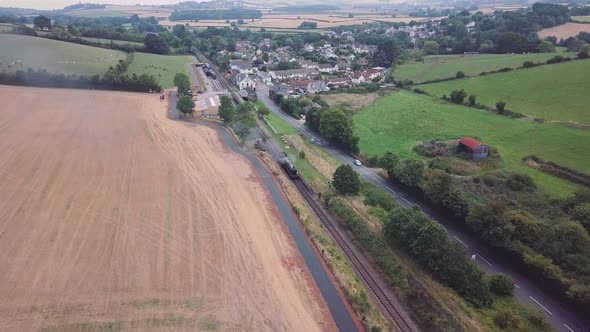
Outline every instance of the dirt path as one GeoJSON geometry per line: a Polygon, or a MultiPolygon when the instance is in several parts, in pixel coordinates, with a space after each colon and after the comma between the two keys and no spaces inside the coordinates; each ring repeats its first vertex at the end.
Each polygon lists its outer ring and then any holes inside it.
{"type": "Polygon", "coordinates": [[[158,96],[121,93],[0,87],[0,198],[0,219],[0,330],[86,330],[90,329],[187,330],[225,330],[310,331],[335,329],[323,302],[319,301],[301,258],[276,217],[276,213],[251,166],[242,158],[225,150],[215,130],[205,127],[171,121],[165,118],[165,103],[158,103],[158,96]]]}

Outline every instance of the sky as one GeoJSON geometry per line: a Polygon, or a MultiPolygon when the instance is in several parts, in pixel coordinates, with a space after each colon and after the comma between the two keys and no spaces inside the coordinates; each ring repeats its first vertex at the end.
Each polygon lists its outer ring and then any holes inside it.
{"type": "Polygon", "coordinates": [[[137,4],[148,5],[158,5],[175,4],[184,0],[106,0],[102,1],[96,0],[86,0],[82,1],[78,0],[0,0],[0,7],[17,7],[22,8],[45,9],[61,9],[66,6],[76,4],[80,2],[85,3],[105,3],[123,5],[133,5],[137,4]]]}

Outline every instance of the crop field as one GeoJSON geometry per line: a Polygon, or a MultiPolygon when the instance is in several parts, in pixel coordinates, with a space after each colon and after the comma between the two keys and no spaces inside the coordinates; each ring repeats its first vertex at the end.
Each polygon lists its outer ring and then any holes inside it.
{"type": "Polygon", "coordinates": [[[97,43],[110,44],[112,40],[113,44],[123,45],[127,45],[127,44],[140,47],[143,47],[144,45],[143,43],[126,41],[120,40],[115,40],[98,38],[88,37],[81,37],[81,39],[97,43]]]}
{"type": "Polygon", "coordinates": [[[571,19],[575,21],[586,22],[590,22],[590,16],[572,16],[571,19]]]}
{"type": "Polygon", "coordinates": [[[141,17],[148,17],[152,16],[157,17],[168,17],[173,10],[172,9],[149,6],[130,6],[108,5],[104,8],[90,9],[82,9],[76,10],[66,13],[66,15],[81,17],[95,18],[104,17],[128,17],[133,15],[137,15],[141,17]]]}
{"type": "Polygon", "coordinates": [[[86,75],[103,74],[109,66],[115,65],[120,60],[125,60],[128,56],[123,52],[104,49],[35,37],[16,35],[0,35],[0,71],[10,71],[20,69],[26,69],[30,67],[36,69],[45,69],[50,72],[56,73],[86,75]],[[22,61],[22,65],[12,66],[12,62],[22,61]]]}
{"type": "Polygon", "coordinates": [[[397,67],[395,71],[395,77],[399,79],[408,79],[417,83],[430,80],[454,77],[458,71],[462,71],[468,76],[477,76],[480,72],[497,70],[508,67],[514,68],[522,66],[523,61],[544,62],[558,54],[555,53],[539,53],[537,54],[491,54],[469,55],[440,55],[424,56],[422,61],[413,61],[405,63],[397,67]]]}
{"type": "MultiPolygon", "coordinates": [[[[295,29],[299,27],[301,23],[305,21],[317,23],[317,28],[320,29],[349,25],[356,25],[365,23],[384,22],[409,22],[413,20],[418,21],[426,20],[425,18],[407,17],[395,17],[379,15],[361,15],[349,19],[347,15],[333,14],[295,14],[291,15],[283,14],[271,14],[265,15],[260,19],[244,20],[245,24],[239,26],[242,28],[256,28],[295,29]]],[[[166,26],[172,26],[180,23],[184,24],[187,23],[192,27],[206,27],[211,26],[216,27],[231,26],[224,20],[199,20],[198,22],[176,21],[163,20],[159,23],[166,26]]],[[[229,20],[233,22],[238,20],[229,20]]]]}
{"type": "Polygon", "coordinates": [[[590,72],[590,60],[576,60],[570,62],[539,66],[539,67],[458,80],[423,85],[419,87],[435,96],[449,95],[454,89],[464,89],[470,94],[475,94],[479,103],[494,107],[496,102],[502,100],[507,103],[507,109],[520,113],[550,120],[555,120],[567,122],[571,121],[590,125],[590,113],[588,109],[588,72],[590,72]]]}
{"type": "Polygon", "coordinates": [[[0,276],[0,326],[4,331],[82,331],[157,330],[164,331],[303,330],[308,331],[335,330],[335,325],[306,267],[259,176],[247,160],[229,151],[216,131],[206,126],[169,120],[166,116],[166,105],[152,95],[114,92],[13,87],[0,86],[0,198],[0,263],[4,267],[0,276]]]}
{"type": "Polygon", "coordinates": [[[134,59],[128,69],[128,74],[135,74],[139,75],[144,74],[149,74],[155,77],[163,88],[168,88],[173,87],[173,79],[176,73],[183,73],[188,74],[186,67],[186,64],[191,62],[191,59],[187,56],[168,56],[144,53],[134,53],[134,59]]]}
{"type": "Polygon", "coordinates": [[[129,17],[133,14],[115,10],[95,9],[82,9],[80,10],[74,10],[66,14],[70,16],[81,17],[93,18],[108,17],[129,17]]]}
{"type": "Polygon", "coordinates": [[[447,103],[435,98],[404,91],[400,91],[380,99],[373,105],[354,114],[354,122],[360,137],[360,150],[372,154],[381,154],[388,150],[404,155],[413,155],[412,147],[424,140],[447,140],[470,136],[498,149],[503,161],[501,167],[530,174],[543,188],[557,196],[569,195],[575,186],[567,181],[545,174],[525,166],[520,162],[523,157],[532,154],[587,173],[590,172],[590,160],[588,156],[588,145],[590,141],[590,131],[576,129],[554,124],[540,124],[511,118],[447,103]]]}
{"type": "Polygon", "coordinates": [[[538,32],[539,38],[544,38],[550,36],[555,36],[558,40],[562,38],[567,39],[565,38],[576,36],[580,32],[590,32],[590,24],[578,23],[568,22],[568,23],[554,27],[550,28],[544,29],[538,32]]]}

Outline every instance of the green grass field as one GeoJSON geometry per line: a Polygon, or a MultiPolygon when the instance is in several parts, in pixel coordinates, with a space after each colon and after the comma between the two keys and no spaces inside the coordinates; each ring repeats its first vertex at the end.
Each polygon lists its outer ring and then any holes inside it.
{"type": "Polygon", "coordinates": [[[550,160],[590,174],[590,160],[588,150],[590,139],[590,131],[575,129],[553,124],[539,124],[497,115],[487,111],[481,111],[462,106],[454,105],[432,97],[414,94],[406,91],[399,91],[382,98],[372,105],[354,115],[354,120],[360,139],[360,150],[370,154],[381,154],[388,150],[404,155],[415,155],[411,148],[422,140],[446,140],[470,136],[498,149],[502,157],[500,167],[530,174],[540,186],[557,197],[568,196],[577,186],[569,182],[524,166],[520,161],[524,156],[534,154],[546,160],[550,160]]]}
{"type": "Polygon", "coordinates": [[[119,40],[104,39],[100,38],[86,37],[81,37],[81,39],[92,42],[97,43],[99,42],[105,44],[110,44],[111,40],[114,44],[123,45],[129,44],[131,45],[139,47],[143,47],[145,45],[142,43],[134,42],[119,40]]]}
{"type": "Polygon", "coordinates": [[[103,74],[107,70],[109,66],[114,65],[120,60],[125,60],[128,56],[123,52],[104,49],[35,37],[3,34],[0,39],[0,71],[11,71],[17,69],[26,69],[30,67],[37,69],[43,68],[50,72],[56,73],[86,75],[103,74]],[[9,68],[10,63],[22,60],[23,65],[17,67],[9,68]]]}
{"type": "Polygon", "coordinates": [[[590,22],[590,16],[572,16],[571,18],[573,21],[584,22],[590,22]]]}
{"type": "Polygon", "coordinates": [[[588,89],[589,85],[590,60],[578,60],[565,63],[546,65],[533,68],[458,80],[423,85],[419,87],[435,96],[449,95],[454,89],[464,89],[470,94],[475,94],[479,103],[494,107],[497,101],[504,100],[507,104],[507,109],[524,114],[543,118],[547,120],[572,121],[585,124],[590,124],[590,97],[588,89]]]}
{"type": "Polygon", "coordinates": [[[548,59],[554,57],[557,53],[541,53],[539,54],[515,54],[511,55],[501,54],[459,55],[447,55],[425,56],[423,62],[410,61],[399,66],[395,71],[395,77],[399,79],[409,79],[416,83],[430,80],[454,77],[458,71],[462,71],[468,76],[475,76],[482,72],[497,70],[507,67],[515,68],[521,66],[524,61],[544,62],[548,59]]]}
{"type": "Polygon", "coordinates": [[[176,73],[180,72],[188,75],[186,64],[191,62],[191,59],[187,56],[168,56],[144,53],[135,53],[134,59],[128,69],[128,73],[140,75],[145,73],[153,75],[158,81],[163,88],[168,88],[173,87],[173,79],[176,73]]]}

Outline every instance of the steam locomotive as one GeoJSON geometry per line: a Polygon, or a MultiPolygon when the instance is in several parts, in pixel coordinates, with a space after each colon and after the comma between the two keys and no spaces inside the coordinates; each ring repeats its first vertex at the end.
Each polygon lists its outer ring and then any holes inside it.
{"type": "Polygon", "coordinates": [[[278,161],[281,166],[285,171],[291,179],[298,179],[299,175],[297,170],[294,166],[292,162],[289,158],[289,157],[285,155],[286,156],[280,157],[278,161]]]}

